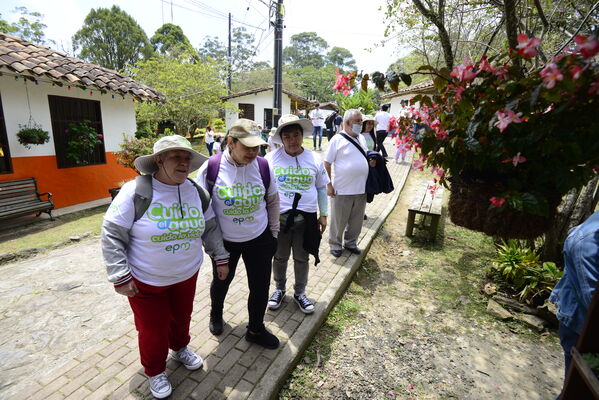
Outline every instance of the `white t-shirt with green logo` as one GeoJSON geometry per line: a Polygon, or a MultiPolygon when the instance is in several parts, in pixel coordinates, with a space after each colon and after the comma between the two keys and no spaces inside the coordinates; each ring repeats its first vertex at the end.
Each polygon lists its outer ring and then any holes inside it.
{"type": "MultiPolygon", "coordinates": [[[[135,213],[133,199],[135,192],[135,181],[127,182],[109,207],[104,219],[117,225],[130,229],[130,239],[127,251],[127,258],[133,276],[140,281],[153,286],[165,286],[177,283],[188,279],[198,271],[203,261],[202,238],[205,227],[205,218],[202,212],[201,201],[197,190],[193,184],[187,180],[179,186],[165,184],[153,178],[152,182],[153,194],[152,203],[142,217],[134,223],[135,213]]],[[[205,217],[210,217],[210,210],[205,217]]]]}
{"type": "Polygon", "coordinates": [[[265,157],[268,161],[275,176],[279,192],[280,202],[280,212],[283,213],[292,209],[294,195],[297,191],[301,196],[297,209],[306,212],[312,213],[318,211],[317,196],[317,192],[316,188],[324,187],[330,181],[321,160],[317,160],[313,152],[306,149],[296,157],[291,156],[287,154],[284,148],[280,148],[275,151],[267,154],[265,157]]]}
{"type": "MultiPolygon", "coordinates": [[[[249,165],[242,166],[235,166],[226,160],[228,154],[223,154],[218,175],[211,194],[212,198],[211,207],[215,214],[225,240],[233,242],[243,242],[251,240],[261,235],[268,225],[268,217],[266,209],[265,188],[261,177],[257,160],[252,161],[249,165]]],[[[199,170],[195,181],[200,185],[206,188],[206,177],[208,162],[205,162],[199,170]]],[[[277,194],[277,187],[272,169],[270,169],[270,184],[268,192],[268,196],[277,194]]]]}

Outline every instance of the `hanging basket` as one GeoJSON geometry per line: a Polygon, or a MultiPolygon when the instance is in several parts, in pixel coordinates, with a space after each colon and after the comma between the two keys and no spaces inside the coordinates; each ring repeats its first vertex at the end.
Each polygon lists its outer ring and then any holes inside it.
{"type": "Polygon", "coordinates": [[[505,191],[505,187],[499,183],[466,182],[455,178],[451,183],[451,192],[448,207],[450,218],[454,224],[492,236],[496,236],[506,239],[510,238],[521,239],[533,239],[542,235],[550,229],[555,219],[559,198],[550,200],[548,216],[542,216],[516,210],[505,206],[501,208],[492,207],[489,201],[490,198],[505,191]]]}

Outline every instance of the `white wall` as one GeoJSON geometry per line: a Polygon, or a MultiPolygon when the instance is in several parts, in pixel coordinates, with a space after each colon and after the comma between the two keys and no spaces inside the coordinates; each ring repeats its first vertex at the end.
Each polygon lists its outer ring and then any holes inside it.
{"type": "Polygon", "coordinates": [[[11,76],[2,75],[0,79],[0,93],[5,121],[11,157],[40,156],[55,155],[52,127],[48,99],[48,95],[52,95],[93,100],[100,101],[105,148],[107,152],[117,151],[122,140],[122,132],[133,134],[136,130],[134,104],[131,97],[126,96],[124,102],[118,94],[113,100],[110,92],[101,96],[99,91],[90,96],[90,90],[83,91],[79,88],[73,87],[69,91],[66,85],[52,87],[51,83],[40,81],[38,85],[28,80],[26,92],[25,82],[21,77],[17,80],[11,76]],[[28,125],[30,110],[34,121],[50,133],[50,141],[42,145],[34,145],[29,149],[19,143],[16,134],[19,129],[19,125],[28,125]],[[27,90],[29,95],[30,109],[27,101],[27,90]]]}
{"type": "Polygon", "coordinates": [[[403,100],[409,100],[416,95],[413,94],[404,94],[406,95],[402,95],[394,97],[389,100],[382,100],[390,104],[390,108],[389,113],[397,117],[399,112],[402,108],[400,102],[403,100]]]}
{"type": "MultiPolygon", "coordinates": [[[[233,98],[228,101],[238,107],[240,103],[245,104],[254,104],[254,121],[265,128],[264,115],[264,109],[273,108],[273,90],[267,90],[259,93],[233,98]]],[[[291,113],[291,101],[289,96],[283,93],[282,100],[282,111],[281,115],[291,113]]],[[[238,118],[239,113],[227,109],[226,114],[225,122],[228,129],[238,118]]]]}

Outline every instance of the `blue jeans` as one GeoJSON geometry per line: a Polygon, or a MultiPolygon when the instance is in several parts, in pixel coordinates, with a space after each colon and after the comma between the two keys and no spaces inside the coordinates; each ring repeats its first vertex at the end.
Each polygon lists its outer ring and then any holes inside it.
{"type": "Polygon", "coordinates": [[[209,155],[212,156],[213,152],[213,150],[214,142],[210,143],[206,143],[206,145],[209,155]]]}
{"type": "Polygon", "coordinates": [[[561,323],[559,325],[559,331],[560,343],[564,351],[565,375],[567,375],[568,370],[571,363],[572,356],[571,355],[571,350],[576,344],[579,338],[579,334],[565,325],[561,323]]]}
{"type": "Polygon", "coordinates": [[[317,142],[316,140],[317,134],[319,138],[318,147],[319,148],[321,147],[322,139],[322,127],[318,126],[314,126],[313,131],[313,137],[314,149],[316,149],[317,148],[316,143],[317,142]]]}

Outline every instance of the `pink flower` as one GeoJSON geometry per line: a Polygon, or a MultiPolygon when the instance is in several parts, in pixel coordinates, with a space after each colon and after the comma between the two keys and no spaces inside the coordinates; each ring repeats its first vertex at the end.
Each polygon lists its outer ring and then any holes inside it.
{"type": "Polygon", "coordinates": [[[103,137],[103,135],[97,135],[98,139],[102,139],[103,137]]]}
{"type": "Polygon", "coordinates": [[[454,66],[453,70],[450,74],[450,76],[456,77],[460,82],[469,81],[473,80],[477,75],[480,71],[474,73],[474,65],[470,63],[470,59],[466,58],[461,64],[454,66]]]}
{"type": "Polygon", "coordinates": [[[430,128],[438,132],[440,126],[440,122],[439,119],[435,119],[430,125],[430,128]]]}
{"type": "Polygon", "coordinates": [[[536,38],[530,38],[525,34],[518,34],[517,37],[518,44],[517,49],[519,54],[525,58],[534,58],[537,54],[537,48],[541,41],[540,39],[536,38]]]}
{"type": "Polygon", "coordinates": [[[500,208],[502,207],[506,200],[505,198],[499,197],[494,197],[496,196],[489,198],[490,203],[495,207],[500,208]]]}
{"type": "Polygon", "coordinates": [[[495,69],[494,74],[500,79],[504,80],[508,80],[509,78],[509,74],[508,67],[505,65],[501,66],[499,66],[495,69]]]}
{"type": "Polygon", "coordinates": [[[432,196],[433,195],[436,193],[436,192],[438,188],[438,185],[428,185],[428,189],[432,196]]]}
{"type": "Polygon", "coordinates": [[[575,65],[570,68],[570,72],[573,80],[578,80],[580,77],[585,68],[583,68],[577,65],[575,65]]]}
{"type": "Polygon", "coordinates": [[[417,169],[421,171],[425,170],[424,169],[424,165],[422,159],[418,159],[413,162],[413,168],[417,169]]]}
{"type": "Polygon", "coordinates": [[[574,38],[575,43],[577,44],[576,51],[580,52],[585,59],[593,58],[599,51],[599,41],[593,36],[588,37],[580,35],[576,35],[574,38]]]}
{"type": "Polygon", "coordinates": [[[461,101],[462,97],[462,94],[465,90],[465,88],[461,86],[456,86],[456,90],[455,95],[457,100],[460,101],[461,101]]]}
{"type": "Polygon", "coordinates": [[[521,118],[522,114],[521,112],[517,114],[512,110],[499,110],[496,114],[498,119],[494,126],[498,127],[501,133],[512,123],[518,123],[525,122],[525,119],[521,118]]]}
{"type": "Polygon", "coordinates": [[[442,130],[444,131],[440,131],[435,134],[436,137],[442,140],[446,139],[448,134],[447,130],[442,130]]]}
{"type": "Polygon", "coordinates": [[[479,71],[482,71],[492,73],[494,72],[494,68],[491,66],[487,60],[486,56],[483,56],[480,61],[479,67],[479,71]]]}
{"type": "Polygon", "coordinates": [[[439,178],[443,178],[445,174],[444,170],[438,167],[433,167],[433,171],[439,178]]]}
{"type": "Polygon", "coordinates": [[[548,89],[552,89],[555,85],[557,81],[563,80],[563,74],[559,70],[555,63],[551,62],[540,72],[543,82],[545,82],[548,89]]]}
{"type": "Polygon", "coordinates": [[[351,80],[349,76],[344,75],[340,73],[338,69],[336,69],[336,73],[337,79],[333,87],[334,90],[343,92],[345,96],[349,95],[351,88],[349,84],[351,80]]]}
{"type": "Polygon", "coordinates": [[[410,383],[408,386],[408,389],[410,392],[414,390],[414,385],[410,383]]]}
{"type": "Polygon", "coordinates": [[[519,163],[523,163],[526,162],[527,159],[525,157],[521,156],[521,154],[519,151],[515,156],[510,159],[510,158],[507,159],[502,161],[502,163],[509,163],[511,162],[515,168],[519,163]]]}

